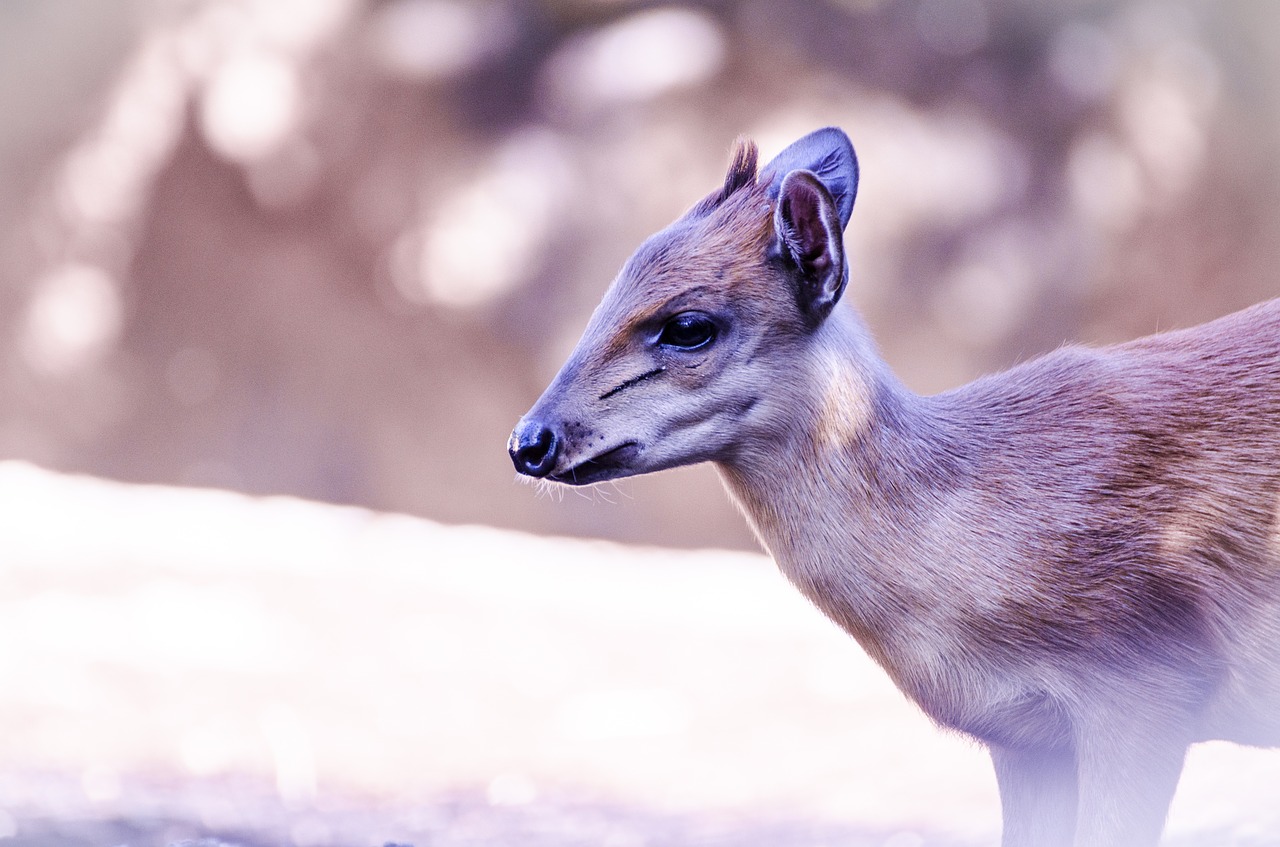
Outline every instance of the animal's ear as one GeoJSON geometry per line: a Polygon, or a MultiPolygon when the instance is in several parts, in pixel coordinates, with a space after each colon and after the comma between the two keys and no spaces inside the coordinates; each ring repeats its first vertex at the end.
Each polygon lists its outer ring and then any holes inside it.
{"type": "Polygon", "coordinates": [[[843,293],[848,275],[843,246],[842,223],[836,202],[824,183],[813,173],[807,170],[792,170],[781,180],[774,216],[774,229],[782,252],[793,264],[797,272],[797,300],[816,325],[824,319],[843,293]]]}
{"type": "Polygon", "coordinates": [[[858,162],[851,142],[843,131],[834,127],[827,127],[813,132],[794,142],[775,157],[762,171],[762,181],[768,182],[770,198],[778,197],[782,182],[789,173],[796,170],[810,171],[821,181],[833,199],[838,213],[841,232],[848,223],[856,195],[859,177],[858,162]]]}

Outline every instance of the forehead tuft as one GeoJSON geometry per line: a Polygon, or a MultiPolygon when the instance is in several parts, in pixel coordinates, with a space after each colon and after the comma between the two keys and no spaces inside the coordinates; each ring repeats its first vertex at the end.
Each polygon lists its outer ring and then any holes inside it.
{"type": "Polygon", "coordinates": [[[685,217],[703,217],[723,205],[726,201],[744,189],[753,189],[757,187],[758,173],[758,149],[754,142],[744,138],[738,138],[722,188],[706,197],[689,210],[685,217]]]}
{"type": "Polygon", "coordinates": [[[735,148],[722,190],[721,196],[722,200],[731,196],[743,188],[755,186],[757,180],[758,162],[758,148],[754,142],[745,138],[739,138],[735,144],[735,148]]]}

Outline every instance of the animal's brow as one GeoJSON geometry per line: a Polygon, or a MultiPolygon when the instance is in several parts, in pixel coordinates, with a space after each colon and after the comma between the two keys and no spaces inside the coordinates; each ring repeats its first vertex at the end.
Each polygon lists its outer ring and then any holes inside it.
{"type": "Polygon", "coordinates": [[[671,314],[696,304],[692,301],[698,301],[715,294],[716,290],[712,286],[701,284],[674,293],[667,297],[647,306],[635,314],[633,321],[640,324],[657,316],[671,314]]]}

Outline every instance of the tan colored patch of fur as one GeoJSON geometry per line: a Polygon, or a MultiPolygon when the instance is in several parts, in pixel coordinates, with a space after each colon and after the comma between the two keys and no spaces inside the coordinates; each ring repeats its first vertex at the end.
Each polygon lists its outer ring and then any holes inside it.
{"type": "Polygon", "coordinates": [[[645,298],[650,302],[669,294],[676,294],[714,281],[716,271],[723,269],[758,272],[758,260],[772,235],[772,203],[766,195],[767,186],[753,182],[744,185],[707,210],[715,195],[708,198],[667,231],[667,237],[653,244],[646,245],[633,257],[634,265],[628,269],[628,275],[644,280],[649,293],[661,296],[645,298]]]}
{"type": "Polygon", "coordinates": [[[1160,551],[1167,558],[1175,561],[1179,560],[1196,547],[1201,539],[1192,520],[1188,519],[1189,515],[1174,513],[1160,535],[1160,551]]]}
{"type": "Polygon", "coordinates": [[[821,399],[814,434],[816,445],[823,450],[842,449],[860,438],[865,431],[873,416],[868,380],[848,357],[828,351],[818,357],[815,376],[821,399]]]}
{"type": "MultiPolygon", "coordinates": [[[[762,305],[776,299],[776,292],[769,289],[770,276],[761,273],[760,258],[767,250],[772,234],[772,204],[765,195],[765,187],[753,184],[736,191],[711,211],[681,222],[639,250],[625,271],[632,293],[625,301],[637,305],[624,319],[614,318],[614,325],[636,326],[665,311],[669,300],[699,289],[728,301],[751,302],[762,305]],[[638,293],[633,289],[636,285],[643,287],[638,293]]],[[[628,332],[617,332],[617,339],[627,339],[628,332]]]]}
{"type": "Polygon", "coordinates": [[[743,188],[729,197],[702,222],[701,231],[695,241],[698,252],[706,256],[718,258],[720,266],[749,265],[751,270],[756,271],[759,258],[773,236],[772,223],[773,202],[766,197],[766,186],[757,184],[743,188]]]}

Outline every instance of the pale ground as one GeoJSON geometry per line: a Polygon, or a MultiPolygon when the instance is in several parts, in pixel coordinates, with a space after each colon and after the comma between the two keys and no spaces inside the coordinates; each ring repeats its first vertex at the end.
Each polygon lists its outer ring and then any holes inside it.
{"type": "MultiPolygon", "coordinates": [[[[160,845],[201,836],[241,844],[587,845],[606,847],[765,847],[987,845],[997,837],[998,809],[989,766],[979,749],[936,730],[903,699],[854,644],[808,606],[762,556],[720,552],[677,552],[543,538],[278,498],[256,499],[223,492],[123,485],[0,462],[0,727],[0,833],[10,844],[160,845]]],[[[1194,750],[1172,813],[1168,845],[1280,845],[1280,753],[1211,745],[1194,750]]]]}

